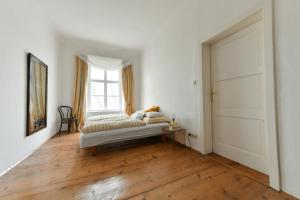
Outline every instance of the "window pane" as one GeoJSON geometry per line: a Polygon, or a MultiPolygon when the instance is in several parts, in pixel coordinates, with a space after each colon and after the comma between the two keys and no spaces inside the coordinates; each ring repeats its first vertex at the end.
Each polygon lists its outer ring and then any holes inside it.
{"type": "Polygon", "coordinates": [[[108,109],[120,109],[119,101],[119,97],[107,97],[107,105],[108,109]]]}
{"type": "Polygon", "coordinates": [[[117,83],[107,83],[107,95],[110,96],[119,96],[120,91],[119,88],[119,84],[117,83]]]}
{"type": "Polygon", "coordinates": [[[94,67],[91,67],[91,73],[90,71],[91,75],[91,79],[98,80],[104,80],[104,70],[94,67]]]}
{"type": "Polygon", "coordinates": [[[107,70],[107,80],[110,81],[119,81],[119,70],[107,70]]]}
{"type": "Polygon", "coordinates": [[[104,83],[102,82],[91,82],[91,95],[104,95],[104,83]]]}
{"type": "Polygon", "coordinates": [[[105,106],[104,105],[104,96],[91,96],[90,109],[93,110],[104,110],[105,106]]]}

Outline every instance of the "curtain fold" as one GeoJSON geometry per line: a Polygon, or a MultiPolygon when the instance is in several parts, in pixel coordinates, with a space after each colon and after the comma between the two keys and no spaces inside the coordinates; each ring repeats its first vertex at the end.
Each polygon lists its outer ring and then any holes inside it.
{"type": "Polygon", "coordinates": [[[35,124],[36,121],[41,120],[45,120],[46,118],[46,103],[45,99],[46,93],[46,68],[41,65],[41,64],[37,63],[33,63],[31,68],[30,71],[30,118],[29,126],[31,131],[32,130],[36,129],[35,124]]]}
{"type": "Polygon", "coordinates": [[[134,111],[134,97],[133,78],[132,65],[125,66],[127,67],[122,68],[122,80],[123,94],[125,101],[125,113],[129,115],[131,115],[134,111]]]}
{"type": "MultiPolygon", "coordinates": [[[[72,100],[73,116],[78,118],[78,126],[77,128],[80,130],[83,127],[84,123],[85,112],[86,94],[88,78],[88,64],[83,60],[77,56],[76,56],[75,77],[74,76],[73,101],[72,100]]],[[[72,127],[73,131],[75,131],[75,124],[73,124],[72,127]]]]}

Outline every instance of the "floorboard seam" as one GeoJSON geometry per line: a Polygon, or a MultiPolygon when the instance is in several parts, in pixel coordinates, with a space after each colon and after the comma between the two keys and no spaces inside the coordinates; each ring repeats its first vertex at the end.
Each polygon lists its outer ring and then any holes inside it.
{"type": "MultiPolygon", "coordinates": [[[[182,177],[180,177],[172,181],[162,184],[150,189],[134,195],[130,196],[131,197],[122,198],[123,200],[127,200],[135,197],[149,192],[159,188],[163,186],[164,186],[174,183],[183,179],[187,177],[192,176],[199,173],[200,172],[204,171],[213,167],[213,165],[208,167],[207,167],[201,170],[197,170],[197,171],[190,174],[186,175],[182,177]]],[[[216,177],[224,173],[226,173],[228,172],[224,172],[222,173],[221,173],[215,176],[216,177]]]]}

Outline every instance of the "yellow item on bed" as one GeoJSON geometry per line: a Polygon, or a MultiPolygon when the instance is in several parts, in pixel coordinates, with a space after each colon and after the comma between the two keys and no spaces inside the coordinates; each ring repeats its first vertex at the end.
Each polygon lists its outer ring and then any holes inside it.
{"type": "Polygon", "coordinates": [[[159,106],[153,106],[145,110],[145,112],[159,112],[160,108],[159,106]]]}

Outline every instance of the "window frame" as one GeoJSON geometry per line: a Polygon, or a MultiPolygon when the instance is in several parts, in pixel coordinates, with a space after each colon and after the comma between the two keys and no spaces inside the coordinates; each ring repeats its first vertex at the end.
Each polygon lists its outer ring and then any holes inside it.
{"type": "MultiPolygon", "coordinates": [[[[87,100],[86,109],[87,107],[87,113],[98,113],[103,114],[118,113],[122,113],[123,111],[123,99],[122,86],[121,75],[121,71],[117,69],[115,70],[119,71],[119,81],[115,81],[107,80],[107,71],[113,71],[114,69],[108,70],[110,69],[102,68],[97,66],[91,65],[89,65],[88,79],[87,100]],[[92,110],[91,107],[91,97],[93,96],[103,96],[104,98],[104,109],[100,110],[92,110]],[[104,95],[92,95],[91,90],[91,86],[93,82],[100,83],[104,83],[104,95]],[[108,84],[111,83],[118,84],[119,86],[119,95],[116,96],[107,94],[107,84],[108,84]],[[119,97],[119,108],[117,109],[108,109],[107,104],[108,97],[119,97]],[[93,68],[100,69],[104,71],[104,78],[103,80],[93,79],[91,77],[91,69],[93,68]]],[[[90,115],[92,114],[87,114],[90,115]]]]}

